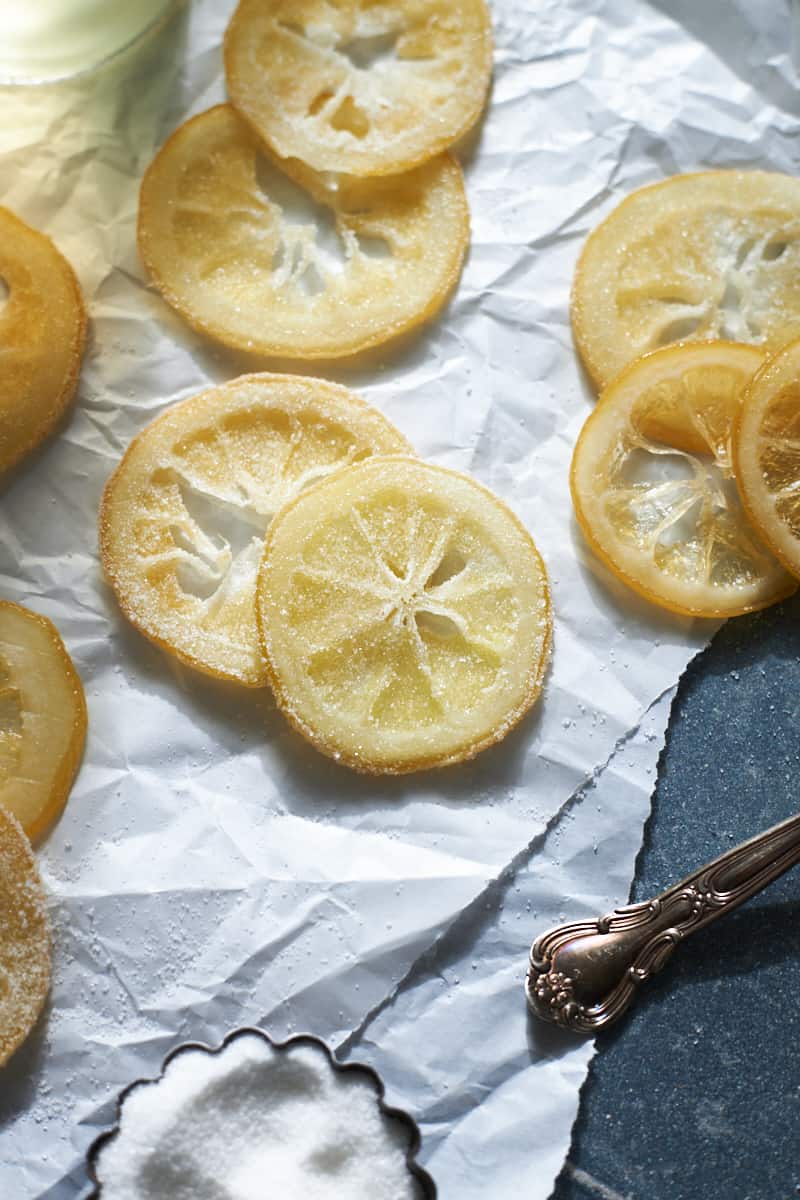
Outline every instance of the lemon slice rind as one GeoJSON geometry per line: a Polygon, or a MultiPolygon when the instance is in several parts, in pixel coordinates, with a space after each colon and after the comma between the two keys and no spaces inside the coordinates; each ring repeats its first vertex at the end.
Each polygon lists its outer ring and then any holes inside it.
{"type": "Polygon", "coordinates": [[[761,542],[736,498],[730,462],[730,441],[742,393],[764,355],[756,347],[716,342],[678,344],[643,356],[623,370],[603,393],[580,433],[573,456],[570,483],[577,520],[589,545],[615,576],[645,598],[677,614],[712,618],[732,616],[760,609],[790,594],[797,585],[761,542]],[[732,390],[727,438],[707,433],[706,456],[699,456],[693,444],[703,431],[703,420],[695,421],[685,437],[671,437],[667,443],[656,440],[679,421],[680,408],[674,406],[666,424],[657,409],[671,389],[683,390],[684,411],[702,415],[703,395],[696,376],[706,370],[715,381],[723,371],[739,378],[732,390]],[[653,470],[666,463],[678,469],[655,480],[640,476],[642,455],[653,470]],[[695,372],[692,388],[685,389],[684,382],[689,372],[695,372]]]}
{"type": "Polygon", "coordinates": [[[30,845],[21,826],[14,816],[0,806],[0,1068],[4,1065],[32,1030],[44,1005],[49,988],[51,965],[51,943],[45,895],[30,845]]]}
{"type": "Polygon", "coordinates": [[[3,358],[0,373],[0,472],[6,471],[35,449],[52,431],[75,395],[86,336],[86,314],[81,291],[73,269],[48,237],[27,225],[6,208],[0,208],[0,282],[5,282],[8,294],[0,305],[0,352],[3,358]]]}
{"type": "Polygon", "coordinates": [[[225,71],[232,102],[281,158],[299,158],[317,171],[335,171],[357,176],[393,175],[410,170],[454,144],[475,124],[484,106],[491,76],[492,54],[491,20],[485,0],[422,0],[421,4],[392,0],[379,6],[356,3],[333,6],[314,0],[240,0],[225,37],[225,71]],[[382,61],[368,61],[375,53],[382,61]]]}
{"type": "Polygon", "coordinates": [[[258,618],[263,650],[277,703],[293,726],[323,753],[360,772],[398,774],[462,762],[503,738],[524,716],[540,692],[549,655],[551,628],[549,588],[543,562],[526,528],[499,499],[468,476],[402,456],[378,457],[347,469],[301,494],[279,514],[268,535],[258,580],[258,618]]]}
{"type": "Polygon", "coordinates": [[[58,631],[47,618],[7,601],[0,601],[0,806],[13,814],[21,823],[28,837],[34,842],[47,830],[64,808],[82,757],[87,727],[87,711],[82,684],[58,631]]]}
{"type": "Polygon", "coordinates": [[[753,525],[784,567],[796,577],[800,577],[800,503],[794,501],[800,494],[800,340],[795,340],[767,361],[753,378],[745,394],[736,425],[733,446],[736,477],[743,504],[753,525]],[[778,502],[789,509],[790,517],[778,511],[778,502]],[[773,479],[778,486],[770,486],[773,479]]]}
{"type": "Polygon", "coordinates": [[[135,438],[105,488],[99,519],[101,561],[125,617],[145,636],[184,663],[207,674],[251,687],[264,687],[267,679],[259,648],[255,611],[255,582],[265,531],[274,514],[298,491],[319,478],[371,453],[414,452],[400,432],[377,410],[343,387],[320,379],[262,373],[242,377],[173,405],[135,438]]]}
{"type": "Polygon", "coordinates": [[[140,255],[159,292],[195,329],[235,349],[268,356],[307,360],[346,358],[405,334],[434,317],[457,284],[469,240],[469,217],[461,168],[447,153],[393,180],[339,180],[334,188],[312,180],[308,168],[285,173],[269,160],[254,135],[230,105],[220,105],[187,121],[167,140],[146,172],[141,187],[138,232],[140,255]],[[311,196],[322,212],[294,211],[293,204],[308,210],[311,196]],[[330,226],[323,235],[319,220],[330,226]]]}

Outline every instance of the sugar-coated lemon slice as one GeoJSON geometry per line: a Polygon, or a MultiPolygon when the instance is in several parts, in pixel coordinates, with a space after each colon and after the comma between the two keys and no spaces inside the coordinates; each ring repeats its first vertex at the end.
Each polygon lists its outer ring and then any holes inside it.
{"type": "Polygon", "coordinates": [[[352,0],[331,4],[324,0],[241,0],[228,28],[225,43],[226,78],[233,103],[281,158],[297,157],[315,169],[364,176],[395,174],[416,166],[452,145],[475,123],[484,105],[491,76],[492,54],[491,21],[485,0],[387,0],[379,5],[366,0],[352,0]]]}
{"type": "Polygon", "coordinates": [[[323,180],[305,168],[286,174],[268,157],[249,128],[230,105],[221,105],[188,121],[173,134],[152,163],[142,183],[139,217],[139,248],[146,267],[163,296],[197,329],[234,348],[268,355],[312,359],[348,356],[410,330],[436,314],[457,282],[469,238],[469,218],[461,169],[451,155],[442,155],[414,171],[390,180],[323,180]]]}
{"type": "Polygon", "coordinates": [[[325,753],[360,771],[400,773],[462,761],[501,739],[517,723],[539,694],[550,643],[551,615],[546,571],[529,533],[499,499],[469,477],[405,457],[375,458],[342,472],[300,495],[277,516],[268,535],[258,581],[258,615],[263,647],[278,704],[296,728],[325,753]]]}
{"type": "Polygon", "coordinates": [[[0,208],[0,474],[18,462],[51,432],[75,394],[85,341],[86,317],[81,292],[73,270],[48,237],[27,225],[5,208],[0,208]]]}
{"type": "Polygon", "coordinates": [[[19,822],[0,806],[0,1068],[31,1032],[43,1007],[49,988],[51,964],[51,943],[45,896],[30,844],[19,822]]]}
{"type": "Polygon", "coordinates": [[[83,753],[87,726],[86,704],[81,681],[57,631],[49,620],[13,603],[0,600],[0,806],[14,814],[31,840],[35,840],[52,824],[65,805],[83,753]]]}
{"type": "Polygon", "coordinates": [[[775,555],[793,575],[800,577],[800,340],[796,340],[766,362],[755,376],[746,392],[740,411],[734,438],[734,466],[740,493],[749,517],[775,555]]]}
{"type": "Polygon", "coordinates": [[[268,682],[258,643],[255,609],[255,582],[266,530],[274,514],[303,487],[373,453],[414,453],[406,440],[387,419],[344,387],[317,379],[265,374],[243,377],[172,406],[136,437],[107,485],[100,512],[100,539],[103,567],[125,615],[144,634],[189,665],[215,676],[258,688],[268,682]]]}
{"type": "Polygon", "coordinates": [[[719,342],[681,344],[646,355],[629,366],[605,389],[578,437],[572,462],[571,487],[577,518],[591,547],[618,578],[648,599],[674,612],[707,617],[732,616],[761,608],[789,594],[797,585],[761,542],[741,507],[732,474],[730,443],[743,392],[764,357],[755,347],[719,342]]]}
{"type": "Polygon", "coordinates": [[[623,201],[589,237],[577,264],[572,297],[572,322],[576,343],[584,364],[598,386],[604,386],[628,363],[645,352],[679,341],[719,338],[777,348],[800,334],[800,179],[776,173],[731,170],[680,175],[636,191],[623,201]]]}

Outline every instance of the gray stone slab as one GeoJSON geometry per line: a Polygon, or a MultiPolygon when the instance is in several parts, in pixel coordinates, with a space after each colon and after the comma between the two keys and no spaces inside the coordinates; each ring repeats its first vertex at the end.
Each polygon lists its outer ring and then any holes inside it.
{"type": "MultiPolygon", "coordinates": [[[[785,1200],[800,1194],[800,866],[735,913],[684,943],[660,977],[648,984],[630,1016],[598,1039],[598,1051],[585,1086],[568,1162],[557,1183],[553,1200],[785,1200]]],[[[674,704],[650,819],[631,897],[645,900],[700,864],[800,809],[800,603],[796,598],[770,611],[729,622],[684,675],[674,704]]]]}

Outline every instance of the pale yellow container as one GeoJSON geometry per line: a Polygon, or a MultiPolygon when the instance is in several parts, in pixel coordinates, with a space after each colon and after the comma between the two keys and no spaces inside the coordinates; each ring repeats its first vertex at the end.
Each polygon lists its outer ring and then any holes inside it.
{"type": "Polygon", "coordinates": [[[172,6],[174,0],[0,0],[0,83],[35,84],[70,78],[95,68],[132,44],[158,22],[172,6]]]}

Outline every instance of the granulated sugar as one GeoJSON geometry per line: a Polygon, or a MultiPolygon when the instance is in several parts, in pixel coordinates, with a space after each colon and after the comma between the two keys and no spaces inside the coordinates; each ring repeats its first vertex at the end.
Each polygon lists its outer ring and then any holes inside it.
{"type": "Polygon", "coordinates": [[[103,1200],[342,1200],[418,1200],[422,1193],[406,1164],[408,1130],[380,1112],[376,1093],[368,1075],[335,1072],[321,1048],[302,1043],[285,1050],[275,1049],[256,1034],[242,1034],[216,1054],[192,1048],[176,1055],[158,1081],[136,1088],[123,1103],[119,1134],[101,1151],[96,1168],[103,1200]]]}

